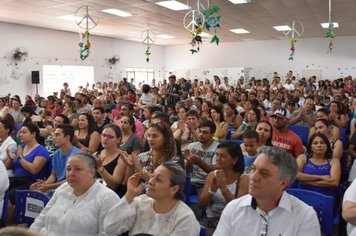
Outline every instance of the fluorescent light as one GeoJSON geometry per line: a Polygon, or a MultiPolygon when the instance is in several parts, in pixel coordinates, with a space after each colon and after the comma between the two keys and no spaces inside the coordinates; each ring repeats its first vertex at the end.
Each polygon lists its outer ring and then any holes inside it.
{"type": "Polygon", "coordinates": [[[278,31],[288,31],[292,29],[287,25],[282,25],[280,26],[274,26],[273,28],[278,31]]]}
{"type": "MultiPolygon", "coordinates": [[[[325,23],[321,23],[322,28],[326,29],[329,28],[329,22],[325,23]]],[[[333,28],[338,28],[339,26],[340,25],[336,22],[332,22],[333,26],[333,28]]]]}
{"type": "Polygon", "coordinates": [[[200,36],[201,34],[201,37],[205,37],[208,38],[213,36],[209,34],[204,32],[201,32],[200,36]]]}
{"type": "Polygon", "coordinates": [[[172,39],[176,37],[170,35],[166,35],[162,34],[164,35],[159,35],[155,36],[158,38],[165,39],[172,39]]]}
{"type": "Polygon", "coordinates": [[[244,4],[249,2],[246,0],[228,0],[234,4],[244,4]]]}
{"type": "Polygon", "coordinates": [[[237,34],[245,34],[250,33],[250,32],[242,28],[238,28],[240,29],[231,29],[230,31],[237,34]]]}
{"type": "Polygon", "coordinates": [[[60,19],[62,20],[75,22],[75,21],[79,22],[82,18],[77,16],[76,18],[74,15],[62,15],[64,16],[59,16],[55,18],[60,19]]]}
{"type": "Polygon", "coordinates": [[[175,11],[184,10],[188,10],[189,8],[190,7],[184,4],[174,0],[169,0],[171,1],[166,1],[156,2],[156,4],[161,6],[175,11]]]}
{"type": "Polygon", "coordinates": [[[133,15],[127,12],[112,8],[109,9],[105,9],[101,11],[103,12],[114,15],[122,17],[129,17],[133,15]]]}

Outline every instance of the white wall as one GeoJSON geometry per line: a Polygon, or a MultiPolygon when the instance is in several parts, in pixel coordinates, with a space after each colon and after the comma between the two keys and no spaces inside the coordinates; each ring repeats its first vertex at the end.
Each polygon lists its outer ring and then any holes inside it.
{"type": "MultiPolygon", "coordinates": [[[[0,23],[0,32],[2,32],[0,39],[0,95],[10,94],[18,94],[22,97],[26,94],[35,95],[35,85],[31,84],[30,72],[34,70],[42,71],[42,65],[94,65],[95,81],[107,81],[110,73],[114,76],[114,81],[120,80],[125,74],[125,67],[154,67],[156,79],[160,80],[167,76],[167,71],[187,71],[197,69],[204,71],[212,71],[216,70],[227,71],[234,71],[233,68],[251,68],[250,75],[258,78],[269,77],[275,71],[283,75],[289,70],[293,70],[297,76],[316,74],[320,73],[323,79],[333,79],[349,75],[356,76],[356,36],[348,37],[337,37],[334,41],[334,49],[332,54],[328,54],[328,40],[323,38],[301,39],[297,41],[294,61],[288,61],[290,50],[289,40],[282,40],[260,41],[229,43],[222,43],[218,46],[207,43],[203,44],[199,53],[192,55],[189,51],[191,45],[171,46],[152,46],[149,66],[147,65],[144,53],[146,49],[144,44],[104,37],[91,36],[92,52],[88,59],[82,62],[79,57],[78,47],[79,35],[75,33],[4,23],[0,23]],[[10,54],[18,47],[27,47],[29,54],[27,60],[15,66],[10,54]],[[120,62],[111,69],[105,60],[116,54],[120,56],[120,62]]],[[[39,85],[39,94],[43,93],[42,84],[39,85]]]]}
{"type": "Polygon", "coordinates": [[[259,41],[228,43],[222,43],[218,46],[208,43],[204,43],[199,53],[193,55],[189,53],[190,45],[178,46],[166,46],[163,57],[171,59],[164,62],[168,71],[182,70],[186,70],[198,68],[205,70],[210,70],[211,68],[234,67],[248,67],[252,68],[250,75],[260,79],[265,77],[270,78],[275,70],[281,75],[285,75],[287,71],[293,70],[295,75],[300,78],[304,75],[316,74],[320,73],[323,79],[334,79],[349,75],[356,76],[356,49],[355,45],[356,41],[356,37],[337,37],[334,41],[334,48],[331,54],[328,53],[328,40],[324,38],[301,39],[297,40],[296,45],[295,57],[293,61],[288,60],[290,53],[289,39],[281,40],[259,41]],[[309,74],[308,70],[313,70],[309,74]]]}
{"type": "MultiPolygon", "coordinates": [[[[79,57],[79,34],[69,32],[59,31],[13,24],[0,23],[0,32],[2,32],[0,39],[0,95],[4,95],[8,93],[14,94],[18,94],[23,98],[26,94],[35,95],[35,85],[31,85],[31,71],[36,70],[42,71],[42,65],[89,65],[94,66],[95,76],[95,81],[108,81],[109,74],[113,74],[114,82],[121,80],[125,75],[125,68],[130,67],[146,67],[155,68],[156,77],[163,77],[164,65],[164,47],[154,45],[151,49],[150,63],[147,65],[145,54],[146,49],[144,44],[104,37],[91,36],[90,39],[92,45],[91,54],[83,63],[79,57]],[[16,66],[11,56],[14,50],[19,47],[24,47],[28,49],[29,54],[26,61],[20,63],[16,66]],[[119,55],[120,61],[111,69],[106,60],[114,55],[119,55]]],[[[39,84],[39,93],[43,94],[42,84],[39,84]]],[[[72,88],[73,91],[78,88],[72,88]]]]}

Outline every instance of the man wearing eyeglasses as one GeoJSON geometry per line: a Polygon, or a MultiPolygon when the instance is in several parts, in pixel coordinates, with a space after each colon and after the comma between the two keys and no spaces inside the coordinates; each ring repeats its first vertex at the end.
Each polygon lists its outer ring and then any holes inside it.
{"type": "Polygon", "coordinates": [[[263,146],[260,150],[258,155],[252,167],[249,184],[249,194],[232,201],[225,207],[216,230],[214,236],[242,235],[257,236],[317,236],[321,235],[320,228],[317,216],[313,208],[307,205],[298,199],[288,194],[285,189],[293,183],[297,174],[297,164],[295,160],[291,155],[279,148],[263,146]]]}

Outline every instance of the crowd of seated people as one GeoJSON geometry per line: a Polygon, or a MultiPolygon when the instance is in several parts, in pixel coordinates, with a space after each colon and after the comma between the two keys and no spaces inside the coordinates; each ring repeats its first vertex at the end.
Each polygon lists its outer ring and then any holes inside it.
{"type": "MultiPolygon", "coordinates": [[[[115,235],[127,232],[131,234],[144,233],[155,235],[165,220],[178,219],[183,216],[197,218],[187,223],[172,221],[164,235],[197,235],[199,222],[207,227],[207,235],[212,235],[227,204],[250,193],[249,176],[257,168],[255,162],[264,146],[273,146],[291,154],[297,162],[296,178],[299,183],[292,186],[327,194],[340,200],[344,188],[356,178],[356,136],[355,127],[356,113],[355,106],[356,80],[350,76],[343,79],[316,81],[315,77],[297,79],[290,70],[283,79],[276,73],[270,79],[240,78],[234,85],[225,77],[223,81],[217,76],[204,81],[179,79],[172,75],[158,85],[141,84],[139,88],[125,79],[117,83],[98,82],[91,87],[87,84],[76,92],[65,83],[59,95],[44,97],[27,95],[23,103],[19,96],[0,98],[0,158],[7,170],[1,174],[8,176],[9,186],[2,184],[0,198],[7,189],[10,197],[8,224],[14,221],[16,189],[32,189],[46,193],[52,199],[30,229],[45,233],[53,231],[68,234],[75,232],[84,235],[115,235]],[[185,177],[181,171],[190,176],[190,195],[197,195],[197,202],[189,202],[190,208],[186,207],[182,196],[184,188],[185,177]],[[300,137],[288,128],[292,125],[310,128],[308,143],[304,146],[300,137]],[[89,214],[86,222],[71,221],[81,209],[89,214]],[[90,210],[84,200],[91,195],[96,208],[90,210]],[[162,216],[152,222],[144,220],[157,215],[162,216]],[[64,232],[61,225],[74,224],[64,232]],[[99,178],[103,186],[98,187],[94,178],[99,178]],[[94,212],[105,212],[98,220],[94,212]],[[61,217],[59,226],[52,225],[61,217]],[[98,202],[109,198],[108,202],[98,202]],[[144,207],[144,213],[138,207],[144,207]],[[189,226],[192,233],[187,232],[189,226]]],[[[355,222],[347,218],[351,224],[355,222]]],[[[293,183],[288,183],[283,189],[293,183]]]]}

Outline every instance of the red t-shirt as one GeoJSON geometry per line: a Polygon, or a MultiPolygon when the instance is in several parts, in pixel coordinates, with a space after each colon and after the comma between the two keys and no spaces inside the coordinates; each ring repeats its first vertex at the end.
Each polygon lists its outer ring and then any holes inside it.
{"type": "Polygon", "coordinates": [[[275,129],[273,129],[273,133],[272,142],[273,146],[278,147],[286,151],[291,154],[296,158],[301,154],[304,153],[304,149],[303,144],[299,136],[297,135],[293,132],[289,130],[285,133],[282,133],[275,129]]]}

